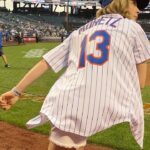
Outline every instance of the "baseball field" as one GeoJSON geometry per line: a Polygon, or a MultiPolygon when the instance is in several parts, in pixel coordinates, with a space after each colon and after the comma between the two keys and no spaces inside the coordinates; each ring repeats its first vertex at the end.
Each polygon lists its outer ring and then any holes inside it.
{"type": "MultiPolygon", "coordinates": [[[[38,114],[44,98],[48,92],[50,88],[61,74],[65,71],[63,70],[57,74],[51,71],[49,71],[39,79],[30,86],[25,92],[18,103],[10,110],[6,111],[0,109],[0,150],[46,150],[48,143],[48,136],[50,128],[49,124],[44,125],[31,130],[26,130],[25,123],[30,119],[38,114]]],[[[5,68],[3,64],[2,60],[0,60],[0,94],[9,90],[21,79],[28,70],[41,59],[42,55],[60,43],[40,43],[34,44],[30,43],[32,44],[28,44],[4,47],[4,51],[12,68],[5,68]]],[[[110,149],[119,150],[140,150],[140,148],[135,141],[131,133],[128,123],[122,123],[95,135],[89,138],[88,139],[88,145],[85,150],[112,150],[110,149]],[[99,147],[102,145],[110,148],[105,148],[99,147]]],[[[143,102],[145,110],[145,127],[144,146],[144,150],[150,150],[150,106],[149,108],[150,100],[150,80],[147,79],[147,85],[142,91],[143,102]]],[[[149,70],[148,76],[150,76],[150,62],[149,65],[149,70]]]]}

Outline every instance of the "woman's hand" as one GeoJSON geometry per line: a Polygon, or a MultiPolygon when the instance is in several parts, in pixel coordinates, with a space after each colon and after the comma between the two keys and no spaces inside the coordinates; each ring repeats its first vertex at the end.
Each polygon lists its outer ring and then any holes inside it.
{"type": "Polygon", "coordinates": [[[5,110],[8,110],[9,109],[18,101],[19,97],[20,96],[17,96],[13,91],[9,91],[5,93],[0,96],[0,107],[5,110]]]}

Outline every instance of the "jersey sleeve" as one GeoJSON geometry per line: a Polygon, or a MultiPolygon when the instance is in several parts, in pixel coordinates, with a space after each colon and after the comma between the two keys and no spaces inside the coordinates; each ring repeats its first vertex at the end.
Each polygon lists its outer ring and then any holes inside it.
{"type": "Polygon", "coordinates": [[[67,39],[63,40],[65,41],[59,45],[45,54],[44,56],[43,54],[43,57],[50,66],[54,71],[55,72],[57,73],[58,72],[63,68],[67,66],[68,62],[69,51],[70,43],[69,45],[71,38],[71,34],[67,39]]]}
{"type": "Polygon", "coordinates": [[[135,27],[134,25],[134,38],[135,44],[133,52],[134,52],[135,60],[137,64],[141,63],[149,59],[150,59],[150,42],[149,42],[147,37],[144,31],[140,25],[138,24],[137,23],[135,27]]]}

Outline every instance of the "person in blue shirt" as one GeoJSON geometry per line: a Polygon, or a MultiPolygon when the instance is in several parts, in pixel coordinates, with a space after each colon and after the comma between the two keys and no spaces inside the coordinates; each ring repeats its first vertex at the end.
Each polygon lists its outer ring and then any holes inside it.
{"type": "Polygon", "coordinates": [[[9,68],[10,66],[8,63],[6,56],[3,51],[3,40],[2,35],[3,37],[1,30],[0,32],[0,55],[2,58],[4,62],[6,68],[9,68]]]}

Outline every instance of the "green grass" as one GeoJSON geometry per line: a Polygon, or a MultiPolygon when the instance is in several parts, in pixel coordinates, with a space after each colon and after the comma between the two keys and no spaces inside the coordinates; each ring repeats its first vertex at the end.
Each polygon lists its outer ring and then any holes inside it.
{"type": "MultiPolygon", "coordinates": [[[[10,64],[12,67],[8,69],[3,67],[3,62],[0,63],[0,93],[5,92],[13,87],[24,75],[28,70],[41,59],[41,57],[35,58],[25,58],[25,53],[32,49],[40,49],[44,48],[48,50],[59,44],[57,43],[40,43],[36,44],[28,44],[20,46],[6,47],[4,49],[10,64]]],[[[114,148],[118,150],[140,150],[139,146],[136,143],[131,133],[128,123],[122,123],[95,135],[89,138],[88,139],[88,143],[92,143],[105,145],[114,148]]],[[[38,114],[42,104],[42,102],[36,102],[34,98],[30,99],[21,100],[10,110],[6,111],[0,110],[0,120],[2,120],[23,128],[25,128],[25,123],[30,119],[38,114]]],[[[64,71],[62,71],[57,74],[49,70],[47,73],[35,82],[28,88],[27,88],[25,92],[35,95],[45,96],[48,92],[50,88],[60,75],[64,71]]],[[[144,146],[144,150],[150,150],[150,141],[149,143],[150,135],[150,116],[145,114],[145,131],[144,146]]],[[[44,134],[49,134],[50,124],[48,123],[42,126],[31,130],[35,131],[33,132],[38,132],[44,134]]],[[[143,100],[145,102],[150,102],[150,87],[146,87],[142,90],[143,100]]]]}
{"type": "Polygon", "coordinates": [[[148,86],[146,87],[142,90],[142,96],[143,102],[148,103],[150,103],[150,87],[148,86]]]}
{"type": "MultiPolygon", "coordinates": [[[[41,60],[41,56],[40,58],[24,58],[25,55],[29,50],[34,49],[40,49],[44,48],[48,50],[59,44],[57,43],[40,43],[36,44],[28,44],[21,46],[5,47],[4,50],[9,62],[11,66],[11,68],[5,68],[3,67],[3,63],[0,63],[0,86],[4,88],[0,88],[0,93],[5,91],[8,89],[9,89],[15,85],[33,66],[35,64],[40,60],[41,60]]],[[[50,72],[52,71],[48,71],[45,75],[38,80],[38,82],[34,83],[33,84],[27,91],[29,91],[34,94],[38,93],[40,95],[45,95],[49,89],[50,85],[51,85],[55,82],[56,78],[61,74],[56,74],[50,72]],[[48,85],[45,85],[46,84],[48,85]],[[41,90],[42,89],[44,90],[41,90]]],[[[46,51],[45,52],[46,54],[46,51]]]]}
{"type": "MultiPolygon", "coordinates": [[[[10,123],[13,124],[17,125],[17,126],[25,128],[26,127],[25,125],[28,120],[34,117],[38,114],[42,103],[36,102],[31,101],[33,100],[29,100],[25,99],[27,100],[22,100],[17,103],[13,108],[7,111],[0,110],[0,120],[2,120],[10,123]]],[[[50,128],[49,122],[48,124],[44,125],[43,126],[32,129],[34,131],[36,131],[40,133],[47,134],[48,134],[48,132],[50,128]]]]}

